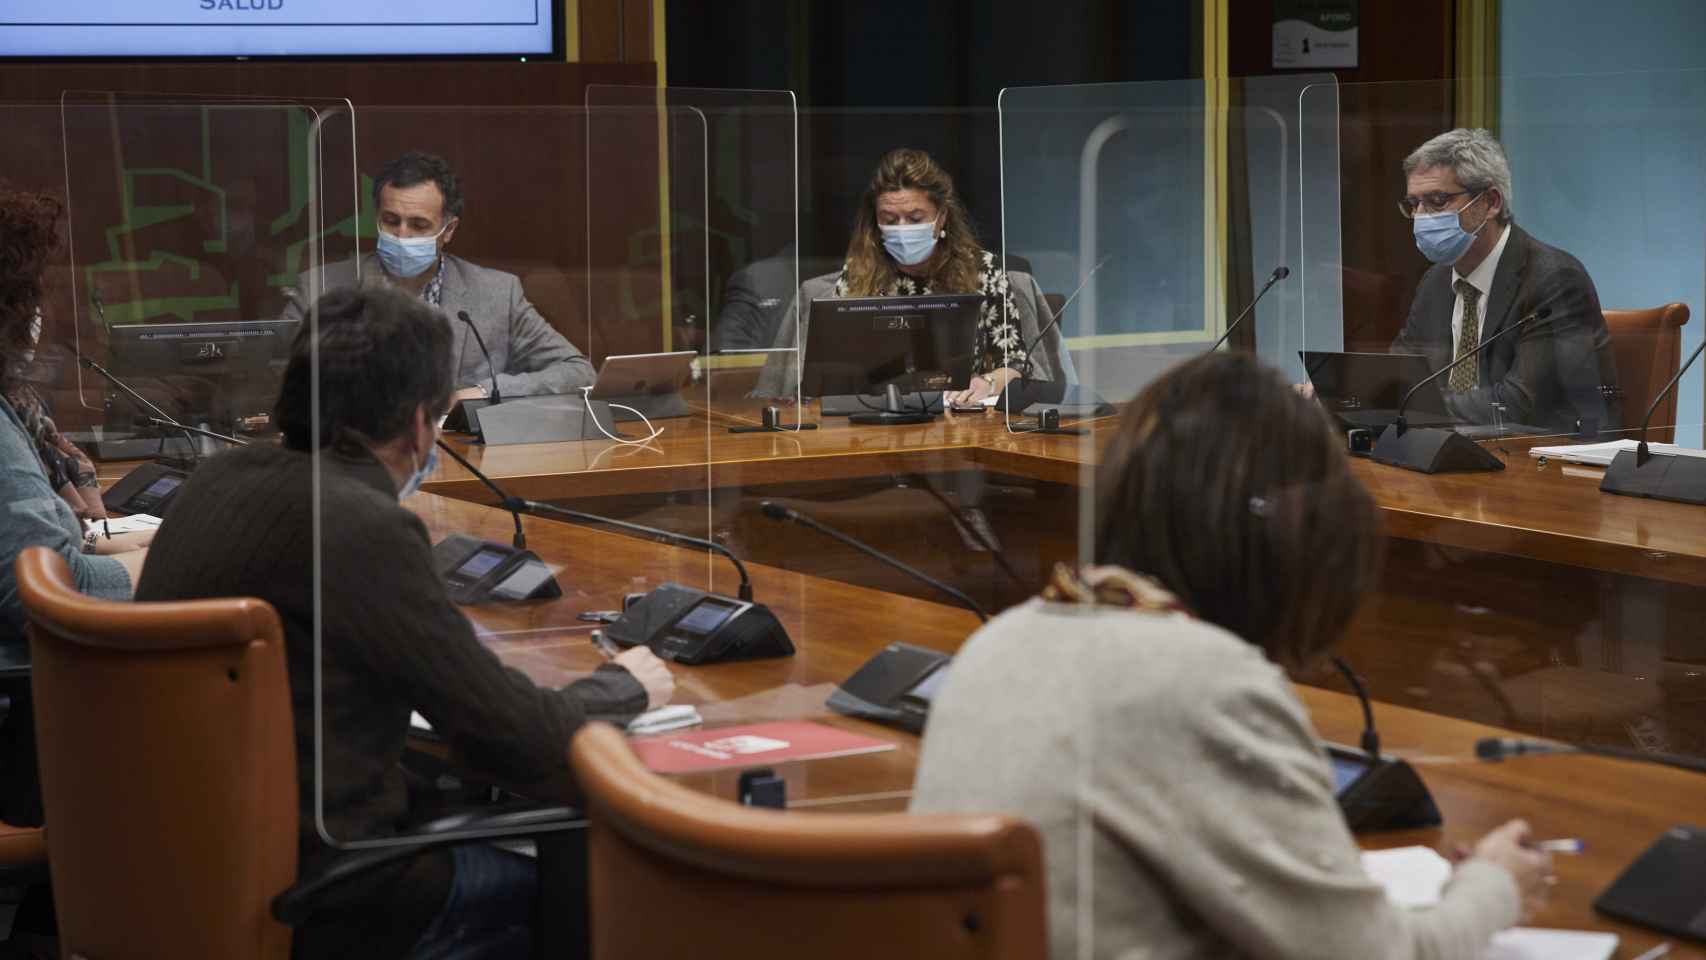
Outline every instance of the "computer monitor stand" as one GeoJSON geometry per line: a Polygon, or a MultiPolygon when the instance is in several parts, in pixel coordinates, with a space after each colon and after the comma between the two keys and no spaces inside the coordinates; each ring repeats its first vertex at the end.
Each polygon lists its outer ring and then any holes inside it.
{"type": "Polygon", "coordinates": [[[934,419],[936,415],[926,412],[906,409],[897,385],[890,383],[885,386],[883,406],[883,410],[851,414],[848,418],[849,423],[863,425],[903,425],[929,423],[934,419]]]}

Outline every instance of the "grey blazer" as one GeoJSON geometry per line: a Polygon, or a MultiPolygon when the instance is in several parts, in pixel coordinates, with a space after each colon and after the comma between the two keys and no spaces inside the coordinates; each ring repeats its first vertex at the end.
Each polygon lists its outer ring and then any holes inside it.
{"type": "MultiPolygon", "coordinates": [[[[443,258],[443,284],[440,310],[450,323],[453,336],[452,349],[455,387],[490,386],[492,370],[457,314],[466,311],[480,333],[498,371],[497,384],[505,398],[568,393],[595,381],[595,371],[580,351],[546,321],[526,298],[517,275],[481,267],[447,253],[443,258]]],[[[356,258],[320,267],[319,293],[356,285],[356,258]]],[[[311,276],[304,272],[297,288],[289,293],[282,319],[299,320],[305,317],[311,276]]],[[[388,282],[375,254],[360,257],[360,282],[363,287],[384,287],[388,282]]]]}
{"type": "MultiPolygon", "coordinates": [[[[798,334],[802,341],[808,338],[810,305],[813,300],[830,298],[839,275],[840,270],[805,280],[779,325],[770,348],[777,351],[768,357],[752,396],[760,397],[787,397],[795,394],[799,376],[798,356],[803,353],[803,344],[797,343],[795,326],[790,320],[798,314],[798,334]]],[[[1031,274],[1020,271],[1006,271],[1017,311],[1017,324],[1022,341],[1028,345],[1036,338],[1040,325],[1038,319],[1051,317],[1040,288],[1031,274]]],[[[1057,324],[1037,346],[1033,358],[1033,378],[1057,382],[1069,380],[1063,358],[1064,344],[1057,324]]]]}
{"type": "MultiPolygon", "coordinates": [[[[1573,433],[1579,428],[1588,434],[1621,427],[1623,413],[1613,350],[1593,282],[1580,262],[1568,253],[1542,243],[1513,224],[1483,310],[1481,341],[1545,306],[1553,310],[1547,321],[1533,321],[1525,329],[1500,339],[1471,362],[1479,364],[1478,387],[1462,393],[1444,392],[1449,412],[1470,423],[1495,423],[1494,401],[1505,404],[1502,420],[1573,433]]],[[[1404,327],[1390,347],[1393,353],[1421,353],[1436,371],[1452,360],[1455,352],[1450,322],[1455,300],[1450,263],[1433,266],[1422,279],[1404,327]]]]}

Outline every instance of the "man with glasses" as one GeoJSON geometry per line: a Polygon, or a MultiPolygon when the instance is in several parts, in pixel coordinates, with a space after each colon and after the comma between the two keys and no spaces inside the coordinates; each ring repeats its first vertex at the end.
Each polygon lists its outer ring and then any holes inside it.
{"type": "MultiPolygon", "coordinates": [[[[487,396],[494,378],[503,397],[515,397],[569,393],[596,380],[595,370],[579,350],[545,320],[525,296],[518,276],[480,266],[445,252],[460,223],[464,202],[460,180],[442,157],[411,150],[384,165],[374,178],[373,195],[378,231],[375,253],[324,266],[320,278],[320,292],[355,286],[394,286],[449,317],[453,338],[454,401],[487,396]],[[468,326],[458,318],[465,313],[491,355],[492,370],[468,326]]],[[[306,313],[310,277],[304,273],[282,316],[287,320],[301,320],[306,313]]]]}
{"type": "Polygon", "coordinates": [[[1425,354],[1436,371],[1529,314],[1550,307],[1550,316],[1502,338],[1449,373],[1442,385],[1449,411],[1463,422],[1589,435],[1622,426],[1621,397],[1609,335],[1592,280],[1576,257],[1536,240],[1514,223],[1510,169],[1502,146],[1487,130],[1457,128],[1427,141],[1405,159],[1406,194],[1398,206],[1411,223],[1417,247],[1435,265],[1423,276],[1404,327],[1391,346],[1392,352],[1425,354]]]}

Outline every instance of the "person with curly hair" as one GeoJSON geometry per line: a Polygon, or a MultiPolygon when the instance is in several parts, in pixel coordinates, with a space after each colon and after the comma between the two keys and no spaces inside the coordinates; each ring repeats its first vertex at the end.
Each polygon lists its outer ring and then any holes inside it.
{"type": "MultiPolygon", "coordinates": [[[[85,538],[84,523],[73,503],[83,502],[83,485],[93,472],[86,459],[60,435],[24,378],[40,335],[40,307],[44,266],[58,247],[57,224],[64,207],[56,198],[20,189],[0,180],[0,500],[6,521],[0,525],[0,648],[12,648],[12,659],[24,659],[24,614],[14,574],[15,557],[28,546],[45,546],[64,556],[80,591],[104,599],[130,599],[142,569],[146,541],[85,538]]],[[[0,689],[13,700],[0,729],[0,820],[20,826],[39,825],[41,816],[28,681],[7,681],[0,689]]],[[[98,491],[90,490],[88,499],[99,502],[98,491]]]]}

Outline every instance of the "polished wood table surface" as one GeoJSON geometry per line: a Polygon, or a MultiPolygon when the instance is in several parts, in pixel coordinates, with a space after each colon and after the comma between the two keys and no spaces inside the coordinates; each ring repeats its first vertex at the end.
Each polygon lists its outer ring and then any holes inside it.
{"type": "MultiPolygon", "coordinates": [[[[1541,837],[1582,837],[1586,853],[1558,859],[1559,886],[1550,906],[1529,925],[1615,931],[1624,939],[1616,956],[1632,958],[1665,938],[1595,915],[1590,901],[1667,826],[1699,819],[1706,806],[1706,777],[1667,768],[1578,756],[1548,756],[1489,764],[1472,759],[1476,739],[1510,732],[1402,707],[1376,706],[1387,751],[1411,760],[1434,793],[1446,821],[1442,829],[1365,836],[1365,846],[1468,844],[1512,816],[1528,817],[1541,837]]],[[[680,702],[697,703],[710,726],[773,719],[810,719],[854,730],[897,744],[892,752],[779,765],[793,807],[838,810],[897,810],[905,807],[919,753],[916,736],[833,714],[822,703],[832,687],[888,642],[903,641],[951,652],[978,626],[972,615],[958,609],[756,564],[751,569],[757,599],[771,606],[800,650],[794,658],[674,669],[680,702]]],[[[695,552],[533,517],[524,520],[530,546],[558,572],[565,596],[556,600],[466,608],[487,643],[510,663],[542,682],[562,683],[593,668],[601,661],[576,613],[618,606],[620,594],[671,580],[701,584],[718,561],[695,552]]],[[[435,539],[454,531],[506,542],[512,529],[507,515],[491,508],[422,493],[406,501],[424,520],[435,539]]],[[[1297,688],[1324,739],[1356,743],[1362,722],[1354,697],[1301,685],[1297,688]]],[[[726,798],[735,796],[735,773],[689,777],[690,784],[726,798]]],[[[1671,957],[1706,959],[1706,950],[1683,944],[1671,957]]],[[[574,796],[566,778],[545,791],[574,796]]]]}
{"type": "MultiPolygon", "coordinates": [[[[452,440],[468,458],[516,496],[546,500],[841,480],[882,475],[978,469],[1073,486],[1088,485],[1103,446],[1118,427],[1118,416],[1088,421],[1086,436],[1041,436],[1012,432],[1005,417],[995,412],[940,418],[928,424],[892,427],[850,425],[842,418],[818,418],[810,405],[803,419],[820,429],[785,433],[729,434],[728,425],[758,422],[756,406],[734,404],[665,422],[665,434],[645,446],[624,446],[608,440],[484,447],[462,438],[452,440]]],[[[1487,442],[1508,465],[1504,471],[1426,475],[1358,459],[1355,470],[1380,506],[1389,536],[1696,586],[1706,586],[1706,510],[1689,505],[1602,494],[1596,489],[1601,471],[1551,462],[1543,465],[1526,453],[1535,441],[1487,442]]],[[[497,501],[465,469],[446,460],[423,489],[481,503],[497,501]]]]}

